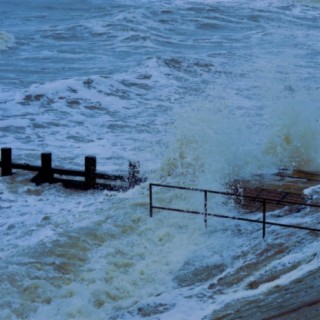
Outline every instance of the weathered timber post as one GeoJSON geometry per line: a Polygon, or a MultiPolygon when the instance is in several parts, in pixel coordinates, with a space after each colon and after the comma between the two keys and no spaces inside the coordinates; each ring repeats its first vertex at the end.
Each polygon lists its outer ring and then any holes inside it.
{"type": "Polygon", "coordinates": [[[48,153],[41,153],[41,166],[38,172],[30,181],[34,183],[38,186],[44,183],[53,183],[53,179],[52,160],[52,154],[47,152],[48,153]]]}
{"type": "Polygon", "coordinates": [[[41,153],[41,176],[43,180],[43,182],[52,182],[53,178],[52,163],[52,154],[50,153],[41,153]]]}
{"type": "Polygon", "coordinates": [[[1,148],[1,168],[2,168],[1,172],[1,176],[8,176],[12,175],[12,149],[10,148],[1,148]]]}
{"type": "Polygon", "coordinates": [[[139,178],[140,170],[139,172],[139,167],[140,163],[139,162],[135,162],[131,161],[130,160],[129,165],[128,182],[129,188],[133,188],[133,187],[141,182],[141,179],[139,178]]]}
{"type": "Polygon", "coordinates": [[[86,156],[85,159],[85,186],[88,190],[89,189],[93,188],[96,184],[96,157],[92,156],[86,156]]]}

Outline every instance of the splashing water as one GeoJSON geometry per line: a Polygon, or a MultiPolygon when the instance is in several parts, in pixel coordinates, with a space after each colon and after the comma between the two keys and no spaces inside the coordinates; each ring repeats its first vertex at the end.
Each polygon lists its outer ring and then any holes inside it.
{"type": "MultiPolygon", "coordinates": [[[[319,71],[319,8],[309,6],[317,1],[258,0],[253,3],[245,1],[165,1],[77,1],[30,1],[33,6],[15,7],[18,1],[1,1],[4,16],[0,30],[7,30],[18,38],[16,50],[7,50],[15,44],[14,36],[3,31],[0,36],[1,69],[6,70],[0,79],[1,143],[13,147],[15,160],[36,163],[40,151],[53,151],[55,164],[79,167],[86,152],[94,153],[99,159],[99,171],[117,171],[126,167],[128,160],[137,159],[149,181],[223,190],[229,179],[276,171],[281,166],[319,170],[319,71]]],[[[148,185],[143,185],[124,194],[91,192],[81,193],[47,185],[36,187],[29,183],[31,175],[19,172],[0,181],[0,318],[7,319],[153,319],[200,319],[218,306],[237,297],[263,293],[266,288],[277,284],[266,276],[274,269],[297,274],[290,264],[312,267],[317,263],[318,240],[312,235],[268,228],[268,240],[262,241],[259,227],[210,219],[207,230],[203,228],[203,217],[155,212],[153,220],[148,217],[148,185]]],[[[175,204],[198,210],[203,208],[203,198],[190,194],[154,192],[160,205],[175,204]]],[[[212,198],[210,204],[215,211],[238,214],[234,205],[212,198]]],[[[316,215],[308,211],[308,224],[318,223],[316,215]]],[[[296,217],[283,217],[294,221],[304,221],[305,212],[296,217]]]]}
{"type": "Polygon", "coordinates": [[[288,101],[282,102],[270,111],[269,118],[269,124],[272,128],[270,136],[266,144],[265,152],[277,161],[278,167],[285,167],[293,169],[300,169],[314,171],[320,171],[320,117],[319,100],[309,95],[300,94],[299,98],[292,99],[288,101]]]}

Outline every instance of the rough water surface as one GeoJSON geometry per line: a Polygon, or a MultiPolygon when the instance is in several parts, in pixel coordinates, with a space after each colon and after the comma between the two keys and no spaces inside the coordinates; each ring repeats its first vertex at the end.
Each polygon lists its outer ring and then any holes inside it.
{"type": "MultiPolygon", "coordinates": [[[[40,152],[52,151],[54,165],[75,168],[83,167],[83,157],[90,154],[97,155],[99,172],[126,173],[129,160],[140,161],[142,174],[149,179],[146,183],[126,193],[98,192],[82,192],[64,189],[58,185],[30,185],[31,173],[17,171],[15,175],[0,179],[0,319],[218,319],[235,300],[241,301],[260,297],[311,274],[319,265],[319,235],[302,231],[268,227],[266,240],[262,240],[260,226],[209,218],[208,229],[204,228],[203,217],[156,211],[152,220],[149,216],[148,181],[195,187],[223,190],[230,179],[246,177],[256,173],[272,173],[282,167],[320,171],[319,44],[320,2],[315,0],[227,0],[190,0],[130,1],[124,0],[36,1],[2,0],[0,4],[0,147],[12,147],[14,161],[38,164],[40,152]]],[[[203,197],[192,193],[157,191],[154,196],[160,205],[175,205],[192,210],[203,210],[203,197]]],[[[289,216],[278,212],[269,217],[285,223],[302,223],[312,227],[320,222],[317,212],[306,210],[289,216]]],[[[221,213],[239,214],[233,202],[212,196],[209,209],[221,213]]]]}

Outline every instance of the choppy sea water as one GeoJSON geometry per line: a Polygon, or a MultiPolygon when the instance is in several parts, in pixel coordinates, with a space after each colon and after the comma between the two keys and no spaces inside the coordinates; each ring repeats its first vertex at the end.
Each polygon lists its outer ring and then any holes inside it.
{"type": "MultiPolygon", "coordinates": [[[[0,3],[1,16],[0,27],[0,145],[12,147],[15,161],[34,163],[39,161],[39,152],[52,151],[54,164],[79,168],[83,165],[83,155],[97,155],[99,172],[126,172],[129,159],[140,161],[142,174],[150,181],[223,190],[230,179],[249,176],[254,173],[272,173],[280,167],[319,170],[319,109],[319,53],[320,1],[199,1],[77,1],[4,1],[0,3]]],[[[269,287],[268,283],[252,289],[249,284],[273,270],[283,270],[283,276],[270,285],[282,284],[318,265],[317,236],[272,228],[266,241],[261,241],[261,231],[253,226],[210,220],[206,230],[200,217],[157,212],[152,220],[148,218],[148,183],[126,193],[70,191],[56,185],[36,187],[29,183],[30,174],[20,172],[0,181],[0,318],[8,319],[200,319],[232,299],[261,293],[269,287]],[[259,261],[263,250],[273,252],[274,247],[283,248],[272,262],[261,264],[246,277],[232,283],[227,281],[244,265],[259,261]],[[288,246],[286,238],[296,239],[288,246]]],[[[202,205],[193,195],[163,194],[156,194],[161,203],[178,201],[186,207],[202,205]]],[[[212,199],[213,210],[228,212],[237,210],[231,204],[212,199]]],[[[310,226],[317,220],[315,215],[307,215],[310,226]]],[[[301,214],[289,219],[307,219],[301,214]]]]}

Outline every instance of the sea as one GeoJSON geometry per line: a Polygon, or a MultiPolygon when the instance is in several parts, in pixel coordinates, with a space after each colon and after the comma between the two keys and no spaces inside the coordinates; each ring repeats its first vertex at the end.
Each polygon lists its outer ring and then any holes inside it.
{"type": "MultiPolygon", "coordinates": [[[[96,190],[84,191],[65,189],[59,184],[34,185],[29,181],[35,173],[16,170],[14,175],[0,178],[0,320],[131,319],[192,320],[209,319],[212,312],[237,299],[261,295],[271,287],[284,284],[319,266],[319,237],[305,231],[268,227],[266,239],[261,238],[261,226],[209,217],[207,228],[202,216],[157,210],[149,217],[149,182],[224,191],[232,179],[249,178],[255,174],[271,174],[282,168],[320,171],[320,0],[80,0],[0,0],[0,146],[12,148],[14,162],[39,164],[41,152],[51,152],[55,167],[82,169],[85,155],[96,155],[98,172],[127,175],[129,161],[139,161],[144,183],[126,192],[96,190]],[[249,284],[277,269],[279,276],[256,287],[249,284]],[[259,264],[261,256],[280,247],[284,249],[271,261],[259,264]],[[226,280],[239,273],[246,275],[233,282],[226,280]]],[[[177,207],[187,210],[203,210],[202,194],[159,188],[153,193],[155,205],[177,207]]],[[[209,196],[209,211],[216,213],[241,214],[233,202],[220,196],[209,196]]],[[[294,216],[276,214],[281,221],[315,224],[320,222],[320,218],[302,211],[294,216]]],[[[319,189],[313,188],[312,192],[319,195],[319,189]]]]}

